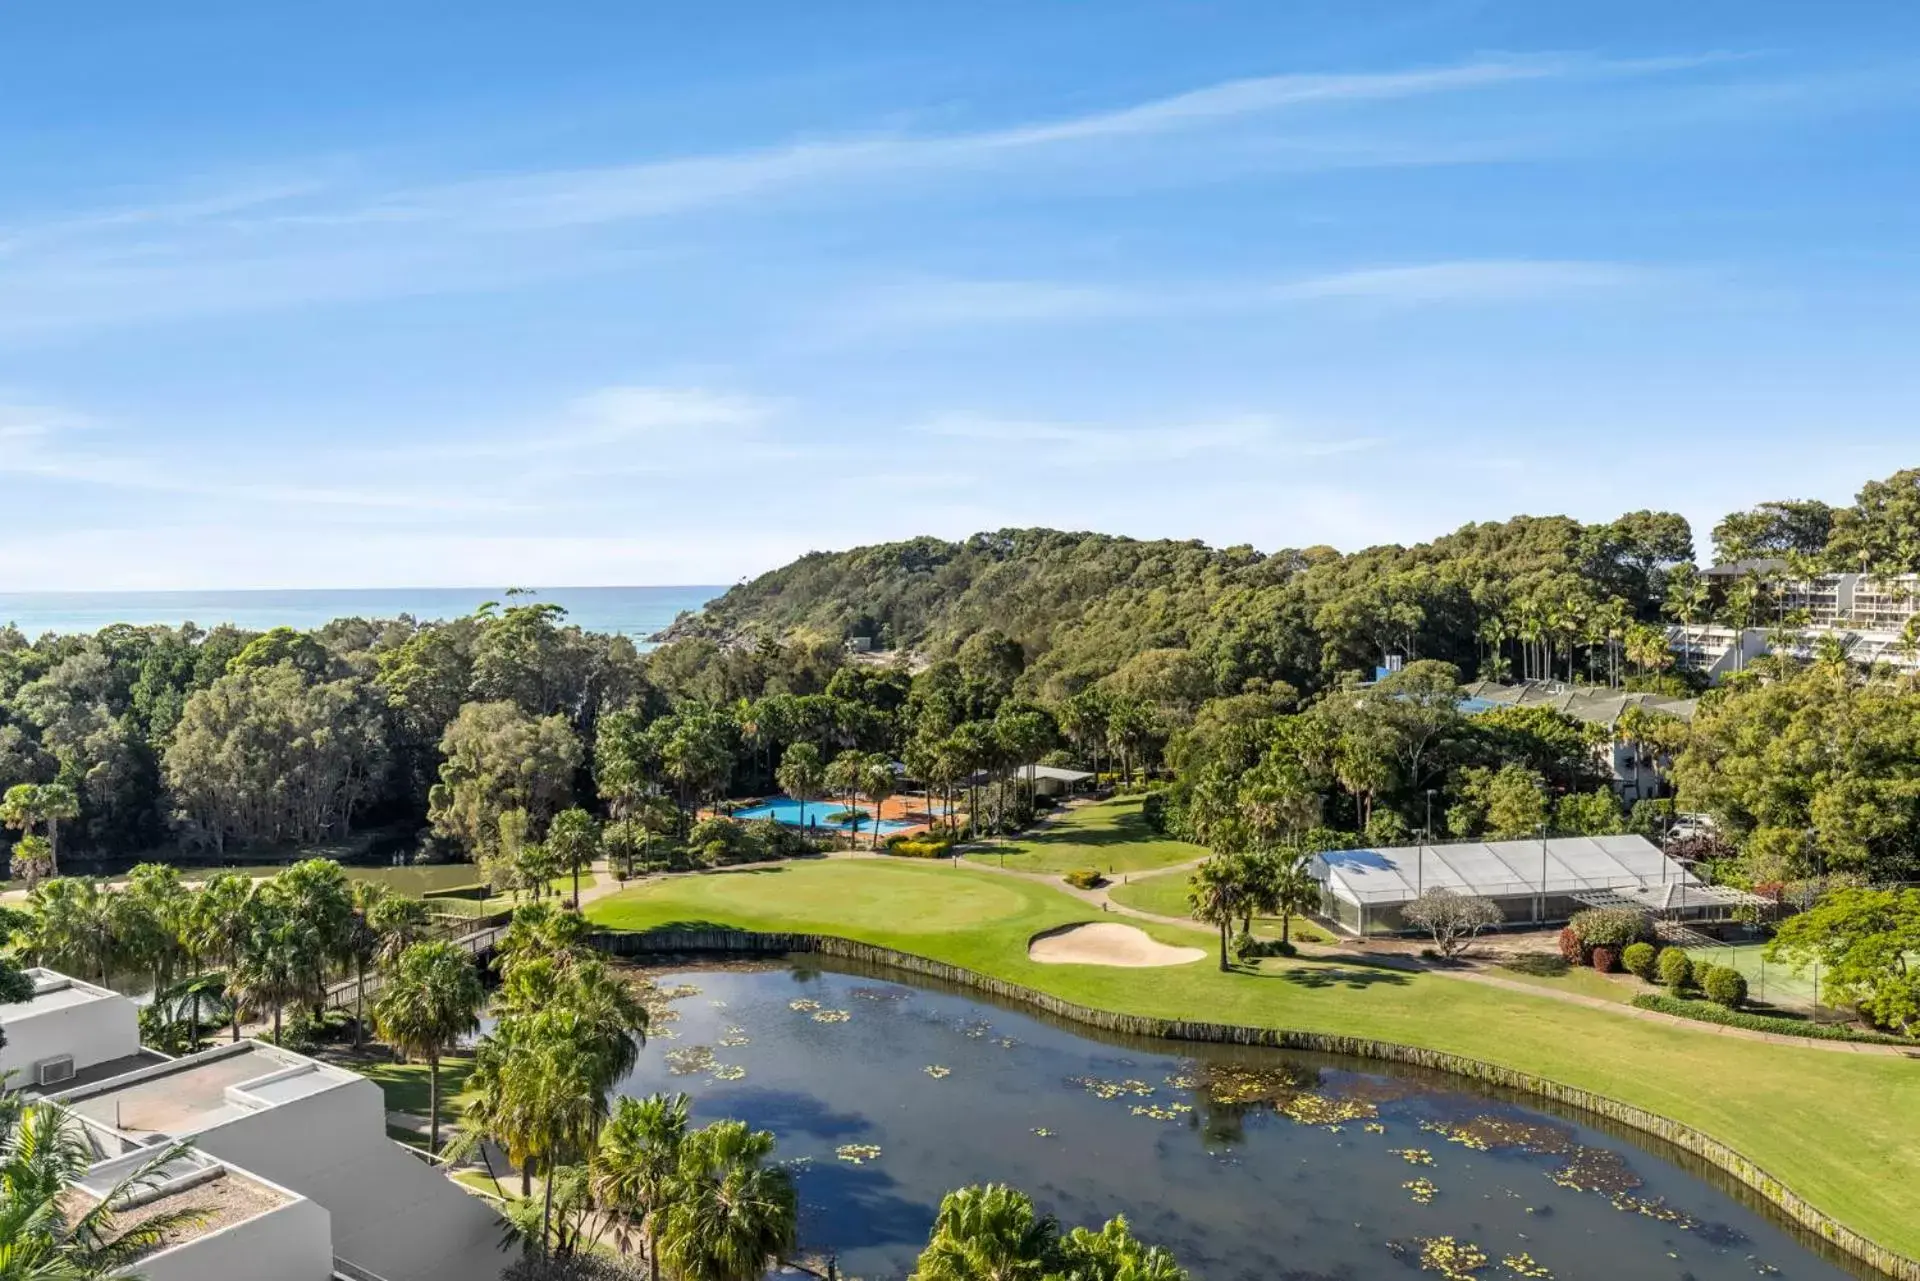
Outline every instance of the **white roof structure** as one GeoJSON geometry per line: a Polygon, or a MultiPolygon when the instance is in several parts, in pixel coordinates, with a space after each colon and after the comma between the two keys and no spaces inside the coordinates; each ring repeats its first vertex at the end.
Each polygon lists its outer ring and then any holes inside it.
{"type": "Polygon", "coordinates": [[[1443,888],[1462,894],[1488,898],[1534,895],[1567,896],[1595,890],[1659,890],[1663,886],[1704,887],[1690,872],[1639,835],[1454,843],[1328,851],[1314,859],[1314,873],[1334,895],[1356,904],[1380,905],[1412,901],[1424,890],[1443,888]]]}
{"type": "Polygon", "coordinates": [[[58,1088],[46,1096],[79,1123],[96,1157],[77,1194],[99,1197],[123,1175],[175,1141],[191,1142],[193,1153],[170,1162],[149,1199],[207,1214],[200,1227],[171,1237],[166,1248],[139,1261],[137,1271],[152,1281],[323,1281],[336,1275],[392,1281],[491,1281],[508,1262],[500,1247],[500,1218],[492,1209],[387,1135],[386,1099],[379,1086],[357,1073],[255,1040],[224,1043],[175,1059],[139,1050],[136,1009],[125,997],[51,971],[35,970],[33,999],[0,1008],[8,1047],[32,1073],[22,1085],[58,1088]]]}

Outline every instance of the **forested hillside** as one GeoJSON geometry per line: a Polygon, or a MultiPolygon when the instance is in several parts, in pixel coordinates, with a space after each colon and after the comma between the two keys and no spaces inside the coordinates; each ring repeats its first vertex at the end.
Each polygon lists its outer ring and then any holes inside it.
{"type": "Polygon", "coordinates": [[[1326,546],[1265,554],[1244,546],[1216,550],[1198,542],[1147,541],[1045,530],[1007,530],[950,543],[928,538],[807,556],[730,590],[699,615],[677,622],[667,637],[727,640],[810,631],[830,639],[871,636],[880,647],[908,647],[932,658],[949,656],[982,630],[997,629],[1019,645],[1029,667],[1022,687],[1039,696],[1064,696],[1148,651],[1185,650],[1204,668],[1212,691],[1232,694],[1267,681],[1314,688],[1341,670],[1371,670],[1390,654],[1447,659],[1473,671],[1497,636],[1516,640],[1525,627],[1563,628],[1574,644],[1595,616],[1622,636],[1629,622],[1658,620],[1669,568],[1693,557],[1691,531],[1678,515],[1639,511],[1606,525],[1584,526],[1563,516],[1471,525],[1427,545],[1376,548],[1346,556],[1326,546]]]}
{"type": "MultiPolygon", "coordinates": [[[[1428,824],[1456,834],[1607,830],[1660,817],[1622,812],[1592,764],[1592,730],[1550,713],[1461,715],[1461,682],[1474,677],[1541,677],[1667,690],[1699,684],[1674,661],[1667,625],[1764,614],[1765,581],[1747,576],[1710,590],[1680,516],[1640,511],[1603,525],[1536,516],[1470,526],[1416,547],[1276,552],[1029,530],[812,555],[731,591],[652,652],[569,624],[558,607],[520,598],[454,621],[340,619],[312,632],[115,626],[88,637],[0,633],[0,822],[13,878],[33,882],[67,860],[282,857],[382,830],[398,845],[481,862],[499,880],[535,875],[555,836],[603,820],[622,842],[668,837],[679,857],[735,855],[780,834],[691,829],[712,801],[784,791],[870,800],[896,785],[896,760],[918,781],[969,791],[966,826],[1000,831],[1028,820],[1034,798],[1007,783],[1021,766],[1043,758],[1171,785],[1160,812],[1190,835],[1216,841],[1394,840],[1428,824]],[[843,640],[857,635],[917,653],[918,663],[852,661],[843,640]],[[1369,685],[1375,667],[1397,655],[1406,670],[1369,685]]],[[[1910,676],[1855,665],[1837,642],[1804,672],[1783,659],[1757,663],[1705,698],[1693,728],[1628,717],[1614,730],[1651,759],[1676,757],[1682,803],[1713,812],[1729,842],[1712,855],[1757,882],[1845,870],[1879,878],[1920,869],[1920,697],[1910,676]]],[[[1775,502],[1727,517],[1713,533],[1720,549],[1899,570],[1920,542],[1920,472],[1868,484],[1854,508],[1775,502]]]]}

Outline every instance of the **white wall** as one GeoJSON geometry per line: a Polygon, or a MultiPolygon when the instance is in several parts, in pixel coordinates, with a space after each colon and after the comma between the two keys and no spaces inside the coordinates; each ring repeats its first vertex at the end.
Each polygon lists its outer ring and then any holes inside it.
{"type": "Polygon", "coordinates": [[[333,1273],[333,1246],[328,1211],[304,1197],[261,1215],[185,1242],[139,1261],[133,1270],[145,1281],[328,1281],[333,1273]]]}
{"type": "Polygon", "coordinates": [[[500,1221],[487,1205],[385,1137],[385,1095],[372,1081],[360,1080],[238,1118],[194,1137],[199,1150],[286,1187],[323,1205],[331,1216],[334,1254],[393,1281],[493,1281],[512,1258],[499,1250],[500,1221]]]}
{"type": "Polygon", "coordinates": [[[14,1086],[33,1086],[32,1067],[36,1062],[61,1055],[73,1055],[76,1071],[136,1054],[139,1050],[137,1009],[129,999],[115,994],[108,994],[77,1004],[36,1010],[34,1001],[0,1008],[0,1030],[4,1030],[6,1045],[0,1048],[0,1072],[17,1071],[20,1075],[14,1086]]]}

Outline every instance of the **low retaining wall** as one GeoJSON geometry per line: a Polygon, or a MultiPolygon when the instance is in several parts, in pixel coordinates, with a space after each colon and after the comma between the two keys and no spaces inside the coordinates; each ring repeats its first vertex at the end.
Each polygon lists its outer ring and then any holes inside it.
{"type": "Polygon", "coordinates": [[[927,976],[1037,1008],[1058,1017],[1122,1035],[1263,1047],[1351,1056],[1441,1071],[1542,1097],[1654,1136],[1698,1158],[1754,1191],[1794,1222],[1851,1257],[1901,1281],[1920,1281],[1920,1261],[1887,1249],[1829,1217],[1735,1149],[1690,1126],[1592,1092],[1473,1058],[1385,1041],[1305,1031],[1147,1017],[1083,1006],[1032,988],[917,955],[829,935],[708,930],[690,931],[662,930],[595,935],[594,946],[618,958],[675,953],[783,954],[815,953],[927,976]]]}

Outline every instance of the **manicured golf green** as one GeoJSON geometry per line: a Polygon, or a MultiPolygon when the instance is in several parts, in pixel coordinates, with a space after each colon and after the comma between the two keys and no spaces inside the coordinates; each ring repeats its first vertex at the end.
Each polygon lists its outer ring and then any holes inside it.
{"type": "MultiPolygon", "coordinates": [[[[1045,990],[1081,1003],[1138,1014],[1318,1030],[1418,1045],[1492,1061],[1598,1092],[1690,1124],[1729,1143],[1824,1210],[1894,1249],[1920,1254],[1920,1065],[1902,1057],[1843,1053],[1732,1038],[1450,978],[1307,960],[1262,962],[1256,973],[1220,974],[1211,958],[1181,966],[1151,970],[1039,965],[1027,958],[1028,939],[1040,929],[1103,915],[1043,883],[950,864],[836,860],[652,881],[590,905],[587,913],[603,927],[628,930],[698,924],[829,933],[904,950],[1045,990]]],[[[1141,923],[1149,933],[1170,943],[1191,944],[1188,928],[1141,923]]]]}
{"type": "Polygon", "coordinates": [[[1067,810],[1048,825],[1018,839],[1000,842],[964,856],[970,860],[1025,871],[1058,875],[1081,868],[1092,868],[1106,874],[1156,869],[1205,858],[1209,852],[1203,847],[1157,835],[1142,818],[1139,797],[1100,802],[1067,810]]]}

